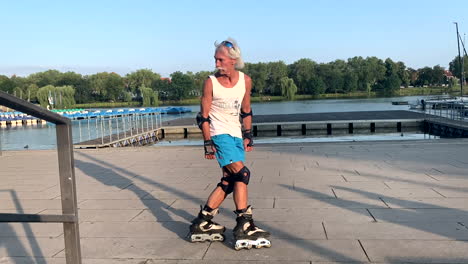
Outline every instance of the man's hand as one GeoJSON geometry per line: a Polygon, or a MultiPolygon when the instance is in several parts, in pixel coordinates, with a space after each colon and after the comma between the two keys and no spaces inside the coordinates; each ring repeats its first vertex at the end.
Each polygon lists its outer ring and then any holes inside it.
{"type": "Polygon", "coordinates": [[[215,159],[215,154],[216,150],[212,140],[205,140],[204,142],[205,158],[208,159],[215,159]]]}
{"type": "Polygon", "coordinates": [[[249,152],[253,150],[253,135],[251,131],[251,129],[248,129],[243,132],[243,138],[244,148],[246,152],[249,152]]]}

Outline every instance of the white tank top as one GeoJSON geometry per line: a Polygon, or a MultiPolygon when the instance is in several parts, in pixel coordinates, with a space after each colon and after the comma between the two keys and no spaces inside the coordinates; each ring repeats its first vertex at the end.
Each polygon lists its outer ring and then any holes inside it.
{"type": "Polygon", "coordinates": [[[239,72],[239,79],[235,86],[231,88],[226,88],[220,84],[215,76],[209,76],[212,82],[213,88],[213,98],[209,116],[211,120],[210,129],[210,134],[211,136],[223,134],[228,134],[234,137],[242,138],[241,125],[239,118],[239,115],[243,98],[246,90],[245,83],[244,73],[239,72]]]}

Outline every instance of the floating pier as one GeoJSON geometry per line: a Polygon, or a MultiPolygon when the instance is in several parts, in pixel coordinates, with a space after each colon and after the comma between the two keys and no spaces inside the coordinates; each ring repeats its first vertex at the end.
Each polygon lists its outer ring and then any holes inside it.
{"type": "MultiPolygon", "coordinates": [[[[427,114],[410,111],[397,110],[393,111],[370,111],[348,112],[322,113],[289,114],[269,115],[254,115],[253,120],[253,135],[261,137],[288,136],[333,135],[368,133],[414,132],[419,131],[423,131],[424,122],[427,117],[427,114]]],[[[197,137],[201,137],[201,131],[198,127],[194,118],[182,118],[162,123],[161,138],[175,139],[197,137]]]]}
{"type": "Polygon", "coordinates": [[[141,146],[153,143],[158,141],[159,137],[160,129],[151,129],[147,131],[137,132],[136,129],[124,132],[117,134],[113,134],[102,138],[98,138],[74,144],[74,148],[82,149],[83,148],[95,148],[118,147],[137,146],[141,146]]]}

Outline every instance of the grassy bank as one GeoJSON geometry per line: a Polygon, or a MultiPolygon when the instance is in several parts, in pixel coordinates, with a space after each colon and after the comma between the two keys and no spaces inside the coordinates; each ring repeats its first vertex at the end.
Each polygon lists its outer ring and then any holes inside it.
{"type": "MultiPolygon", "coordinates": [[[[419,96],[436,95],[449,94],[455,96],[459,96],[460,89],[458,86],[451,89],[447,87],[415,87],[399,89],[397,93],[391,96],[419,96]]],[[[295,100],[333,99],[342,99],[365,98],[373,98],[384,97],[375,92],[351,92],[353,93],[341,94],[340,93],[322,94],[317,96],[309,95],[296,95],[295,100]]],[[[76,104],[73,108],[106,108],[129,107],[141,107],[141,102],[115,102],[111,103],[107,102],[96,102],[98,103],[76,104]]],[[[200,104],[200,98],[191,98],[177,101],[160,101],[159,106],[172,106],[195,105],[200,104]]],[[[286,101],[287,99],[282,96],[252,96],[251,102],[265,102],[286,101]]]]}

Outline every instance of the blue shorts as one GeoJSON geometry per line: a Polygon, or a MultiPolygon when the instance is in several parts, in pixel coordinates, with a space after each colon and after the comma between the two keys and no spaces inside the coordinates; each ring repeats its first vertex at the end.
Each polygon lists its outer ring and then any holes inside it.
{"type": "Polygon", "coordinates": [[[211,137],[211,138],[216,149],[215,155],[220,166],[223,167],[229,164],[240,161],[245,162],[245,154],[243,142],[241,138],[234,137],[228,134],[222,134],[216,135],[211,137]]]}

